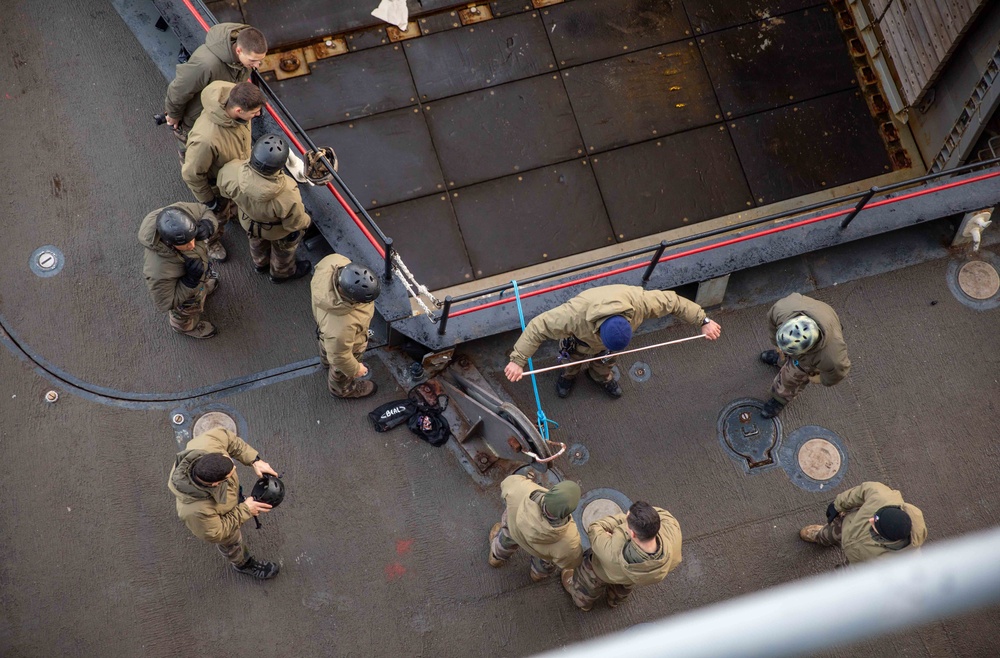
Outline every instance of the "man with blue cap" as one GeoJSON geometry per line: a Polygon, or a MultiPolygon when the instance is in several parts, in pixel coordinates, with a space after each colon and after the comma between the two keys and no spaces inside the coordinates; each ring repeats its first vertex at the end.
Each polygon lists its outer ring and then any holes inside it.
{"type": "Polygon", "coordinates": [[[560,356],[573,362],[610,352],[607,358],[566,367],[556,381],[557,394],[563,399],[569,395],[579,373],[586,367],[591,379],[613,398],[622,397],[622,388],[614,379],[612,370],[616,360],[614,353],[627,347],[635,330],[647,319],[673,315],[687,323],[700,326],[702,334],[709,340],[717,340],[721,334],[721,326],[708,318],[700,306],[670,291],[646,290],[639,286],[609,285],[589,289],[563,304],[532,319],[514,346],[504,373],[509,380],[515,382],[521,379],[528,360],[545,340],[560,340],[560,356]]]}

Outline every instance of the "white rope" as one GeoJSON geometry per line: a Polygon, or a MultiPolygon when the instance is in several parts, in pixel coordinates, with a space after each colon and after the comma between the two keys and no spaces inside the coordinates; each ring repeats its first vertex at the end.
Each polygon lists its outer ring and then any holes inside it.
{"type": "Polygon", "coordinates": [[[407,267],[397,252],[393,251],[392,257],[398,269],[405,274],[416,288],[419,293],[427,297],[435,306],[440,307],[441,303],[429,290],[425,285],[421,284],[407,267]]]}
{"type": "Polygon", "coordinates": [[[394,269],[394,273],[404,286],[412,298],[416,300],[417,303],[421,308],[428,319],[432,319],[432,311],[418,294],[413,289],[410,284],[402,274],[399,269],[394,269]]]}
{"type": "Polygon", "coordinates": [[[522,376],[544,372],[568,367],[572,365],[576,365],[590,362],[598,360],[647,350],[660,347],[698,339],[706,337],[702,334],[696,335],[652,345],[590,358],[579,360],[574,360],[568,363],[523,372],[522,376]]]}

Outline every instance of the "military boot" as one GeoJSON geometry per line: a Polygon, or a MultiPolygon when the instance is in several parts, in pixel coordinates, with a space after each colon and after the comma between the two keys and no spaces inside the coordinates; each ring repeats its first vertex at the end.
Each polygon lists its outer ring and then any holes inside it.
{"type": "Polygon", "coordinates": [[[279,573],[280,569],[279,565],[272,562],[261,560],[257,560],[249,556],[247,560],[244,564],[239,566],[234,564],[233,568],[240,573],[246,574],[262,580],[273,578],[279,573]]]}
{"type": "Polygon", "coordinates": [[[760,353],[759,358],[761,362],[767,365],[778,367],[780,367],[780,354],[775,350],[766,350],[760,353]]]}
{"type": "Polygon", "coordinates": [[[761,416],[766,419],[777,417],[785,407],[786,404],[772,397],[764,405],[761,411],[761,416]]]}
{"type": "Polygon", "coordinates": [[[557,378],[556,385],[556,391],[559,398],[567,398],[571,392],[575,382],[575,379],[566,378],[561,375],[557,378]]]}
{"type": "Polygon", "coordinates": [[[211,259],[218,262],[222,262],[226,260],[228,256],[227,250],[225,248],[219,241],[208,245],[208,254],[211,259]]]}
{"type": "Polygon", "coordinates": [[[801,529],[799,534],[801,539],[807,542],[814,543],[818,543],[817,538],[818,534],[825,526],[816,524],[817,525],[809,525],[801,529]]]}
{"type": "Polygon", "coordinates": [[[488,562],[491,567],[497,568],[506,564],[506,561],[494,557],[492,549],[493,543],[501,528],[501,523],[497,522],[492,527],[489,534],[488,559],[488,562]]]}
{"type": "Polygon", "coordinates": [[[619,383],[613,378],[605,382],[599,382],[591,378],[596,384],[602,388],[607,395],[614,399],[622,398],[623,392],[619,383]]]}
{"type": "Polygon", "coordinates": [[[187,331],[180,330],[172,326],[171,327],[175,332],[195,338],[201,339],[205,339],[213,337],[218,334],[216,327],[207,321],[199,321],[197,325],[192,329],[187,331]]]}
{"type": "Polygon", "coordinates": [[[370,396],[377,392],[377,386],[375,382],[368,380],[357,380],[347,393],[340,395],[331,391],[331,395],[337,398],[346,399],[361,398],[370,396]]]}
{"type": "Polygon", "coordinates": [[[582,611],[590,611],[593,605],[581,606],[577,603],[573,583],[574,569],[567,569],[562,571],[560,579],[564,589],[570,596],[576,606],[582,611]]]}
{"type": "Polygon", "coordinates": [[[270,280],[274,283],[283,283],[304,277],[312,271],[312,264],[308,261],[301,260],[296,262],[296,271],[287,277],[278,277],[270,276],[270,280]]]}

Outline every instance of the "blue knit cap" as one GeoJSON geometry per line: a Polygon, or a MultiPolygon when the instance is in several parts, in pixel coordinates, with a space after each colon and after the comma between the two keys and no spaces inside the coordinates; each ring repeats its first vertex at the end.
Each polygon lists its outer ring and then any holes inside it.
{"type": "Polygon", "coordinates": [[[599,329],[601,341],[608,350],[613,352],[625,349],[628,345],[632,336],[632,327],[624,317],[619,315],[615,315],[608,318],[602,323],[599,329]]]}

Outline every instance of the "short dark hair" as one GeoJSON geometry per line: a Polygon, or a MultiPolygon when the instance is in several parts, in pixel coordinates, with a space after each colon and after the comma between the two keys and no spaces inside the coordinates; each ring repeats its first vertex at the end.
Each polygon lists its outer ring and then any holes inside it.
{"type": "Polygon", "coordinates": [[[193,475],[206,484],[213,484],[225,480],[234,467],[234,463],[229,456],[223,453],[210,453],[200,457],[194,461],[191,471],[193,475]]]}
{"type": "Polygon", "coordinates": [[[661,521],[658,513],[647,501],[637,501],[629,508],[628,515],[628,526],[636,535],[642,541],[647,541],[657,536],[660,529],[661,521]]]}
{"type": "Polygon", "coordinates": [[[266,101],[266,99],[262,92],[252,83],[247,81],[236,84],[232,89],[226,102],[226,108],[237,106],[244,110],[254,110],[264,105],[266,101]]]}
{"type": "Polygon", "coordinates": [[[248,27],[237,33],[236,43],[243,51],[256,54],[262,54],[267,52],[267,42],[265,36],[257,29],[252,27],[248,27]]]}

